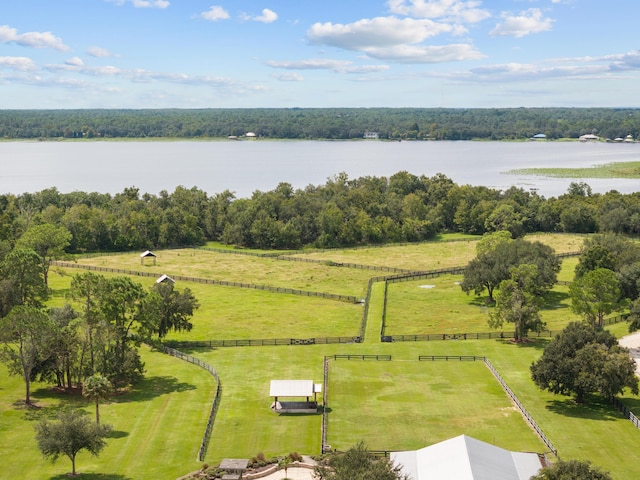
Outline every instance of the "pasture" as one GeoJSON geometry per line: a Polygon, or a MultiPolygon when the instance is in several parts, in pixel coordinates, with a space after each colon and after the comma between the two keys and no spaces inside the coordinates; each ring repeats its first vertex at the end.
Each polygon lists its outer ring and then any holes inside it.
{"type": "MultiPolygon", "coordinates": [[[[388,285],[386,318],[385,323],[385,335],[410,335],[452,333],[474,333],[491,331],[487,324],[489,310],[495,308],[487,302],[487,295],[476,296],[472,292],[468,295],[461,290],[459,284],[463,279],[462,275],[445,275],[434,278],[392,283],[388,285]]],[[[540,315],[550,331],[560,330],[570,321],[580,319],[570,311],[570,300],[568,294],[568,285],[556,285],[545,297],[545,302],[540,315]]],[[[573,270],[578,262],[576,258],[564,259],[559,278],[573,278],[573,270]]],[[[513,331],[512,325],[504,324],[502,331],[513,331]]]]}
{"type": "MultiPolygon", "coordinates": [[[[380,343],[379,336],[384,307],[384,283],[374,283],[369,304],[365,343],[359,344],[182,349],[215,367],[221,379],[222,395],[205,461],[212,465],[226,457],[249,458],[262,451],[267,457],[294,452],[317,455],[321,448],[321,415],[276,415],[270,410],[269,383],[270,379],[309,379],[322,383],[324,356],[339,354],[388,354],[392,362],[331,361],[328,396],[328,444],[343,449],[363,439],[371,449],[391,450],[417,448],[464,433],[505,448],[544,451],[544,446],[516,411],[484,364],[417,362],[418,355],[486,355],[564,458],[586,458],[612,472],[615,479],[634,479],[640,477],[640,431],[605,402],[578,406],[570,398],[541,392],[530,379],[529,365],[540,356],[547,339],[538,339],[517,346],[506,340],[481,340],[380,343]]],[[[201,466],[196,459],[216,385],[209,373],[184,361],[143,348],[147,379],[101,406],[101,417],[116,430],[98,459],[82,453],[77,464],[83,478],[109,480],[176,478],[201,466]]],[[[307,253],[300,256],[321,260],[313,264],[189,249],[158,252],[157,265],[141,265],[138,253],[78,259],[81,264],[154,273],[152,277],[134,276],[134,280],[149,288],[161,273],[363,296],[369,279],[385,272],[330,266],[329,261],[425,270],[464,265],[475,253],[475,242],[465,239],[459,241],[307,253]]],[[[362,305],[274,292],[180,281],[177,288],[189,287],[200,301],[192,332],[169,335],[174,340],[246,339],[358,335],[363,311],[362,305]]],[[[387,306],[388,333],[462,332],[489,331],[482,297],[467,296],[456,283],[461,277],[448,275],[432,279],[390,284],[387,306]],[[435,288],[418,288],[433,283],[435,288]]],[[[58,394],[42,383],[33,388],[40,408],[28,411],[16,403],[23,394],[23,383],[0,366],[0,457],[13,459],[3,472],[9,478],[63,478],[69,467],[65,458],[52,465],[41,458],[35,444],[33,424],[41,415],[51,415],[61,408],[81,408],[91,414],[93,410],[84,399],[58,394]]],[[[553,329],[561,329],[570,319],[565,296],[566,286],[556,286],[543,317],[553,329]]],[[[64,304],[72,276],[83,270],[54,267],[50,275],[53,305],[64,304]]],[[[539,239],[560,251],[578,251],[583,237],[566,235],[539,235],[539,239]]],[[[576,258],[566,259],[559,279],[571,281],[576,258]]],[[[622,399],[636,414],[640,414],[640,399],[626,394],[622,399]]],[[[608,327],[619,336],[626,333],[625,323],[608,327]]]]}
{"type": "MultiPolygon", "coordinates": [[[[216,385],[212,376],[201,368],[143,347],[142,355],[146,370],[146,378],[128,392],[115,396],[100,405],[101,421],[113,425],[113,431],[107,440],[107,445],[98,458],[82,452],[77,456],[77,467],[82,479],[97,480],[175,479],[184,473],[198,468],[197,456],[216,385]]],[[[95,406],[80,396],[55,393],[48,384],[35,384],[33,390],[36,407],[28,408],[18,403],[24,394],[24,384],[19,377],[8,376],[5,365],[0,363],[0,456],[3,460],[1,477],[9,479],[61,479],[67,477],[62,473],[70,471],[70,463],[67,457],[61,457],[54,465],[42,458],[36,446],[34,426],[41,418],[53,418],[61,409],[81,408],[89,415],[95,415],[95,406]]]]}

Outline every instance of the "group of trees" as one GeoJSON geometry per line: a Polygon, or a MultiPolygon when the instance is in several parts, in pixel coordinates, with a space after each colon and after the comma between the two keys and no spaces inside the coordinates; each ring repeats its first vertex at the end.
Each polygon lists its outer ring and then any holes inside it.
{"type": "Polygon", "coordinates": [[[35,378],[54,382],[61,388],[80,387],[85,379],[96,374],[104,375],[114,385],[125,385],[134,381],[142,375],[143,367],[137,349],[139,341],[153,337],[162,338],[171,330],[190,330],[192,326],[190,319],[199,303],[188,288],[180,292],[171,281],[157,283],[147,291],[128,277],[106,277],[89,272],[73,276],[69,293],[69,303],[61,307],[44,308],[49,292],[47,280],[50,261],[65,255],[73,237],[65,227],[47,223],[33,224],[12,243],[6,241],[0,253],[0,359],[4,360],[12,373],[18,374],[24,379],[26,387],[25,400],[30,404],[30,382],[35,378]]]}
{"type": "Polygon", "coordinates": [[[585,133],[594,133],[607,138],[623,137],[631,133],[636,138],[640,133],[640,113],[637,109],[570,108],[455,109],[426,108],[282,108],[278,109],[199,109],[183,110],[173,109],[153,110],[0,110],[0,138],[134,138],[157,137],[202,138],[240,136],[252,131],[260,137],[298,139],[347,139],[362,138],[365,131],[376,131],[385,139],[456,140],[485,139],[496,140],[529,138],[543,132],[549,139],[576,138],[585,133]]]}
{"type": "MultiPolygon", "coordinates": [[[[238,246],[268,249],[291,249],[303,246],[334,247],[393,242],[423,241],[443,232],[459,232],[479,235],[504,230],[516,238],[528,232],[561,232],[578,233],[609,232],[627,234],[640,234],[640,194],[623,194],[613,191],[606,194],[591,194],[587,184],[573,183],[565,195],[546,199],[533,192],[514,187],[501,191],[479,186],[457,185],[445,175],[419,176],[402,171],[388,177],[362,177],[350,180],[344,172],[328,179],[324,185],[295,189],[289,183],[281,183],[269,192],[255,191],[250,198],[236,199],[231,191],[210,195],[195,187],[177,187],[172,193],[142,194],[134,186],[114,195],[82,192],[60,193],[55,187],[34,193],[0,195],[0,252],[14,245],[32,226],[49,224],[50,233],[65,235],[69,242],[66,251],[72,253],[88,251],[119,251],[203,244],[207,241],[217,241],[238,246]],[[67,229],[63,233],[53,227],[67,229]]],[[[38,245],[28,242],[32,249],[48,248],[48,244],[38,245]]]]}
{"type": "Polygon", "coordinates": [[[191,330],[190,318],[199,304],[188,288],[180,292],[171,281],[156,284],[147,291],[127,277],[105,277],[89,272],[74,276],[71,283],[70,299],[75,305],[45,309],[39,304],[31,301],[11,307],[7,315],[0,318],[0,332],[1,356],[12,373],[18,374],[24,379],[26,387],[25,401],[30,404],[30,382],[36,378],[54,383],[60,388],[84,387],[93,392],[91,396],[96,399],[101,397],[98,373],[115,386],[127,385],[141,378],[144,368],[137,349],[142,340],[163,337],[171,330],[191,330]]]}
{"type": "Polygon", "coordinates": [[[545,326],[538,313],[542,302],[542,296],[554,286],[561,265],[553,249],[539,242],[530,242],[520,238],[514,240],[508,231],[499,231],[485,236],[477,244],[477,256],[468,264],[463,273],[462,290],[468,294],[472,291],[479,296],[486,288],[489,303],[495,303],[495,307],[490,313],[488,323],[491,328],[501,328],[505,322],[514,324],[515,332],[514,339],[518,342],[522,341],[530,330],[539,331],[545,326]],[[494,290],[498,292],[494,299],[494,290]]]}
{"type": "Polygon", "coordinates": [[[629,388],[633,394],[638,395],[638,379],[635,373],[636,366],[627,349],[618,345],[616,337],[603,329],[585,322],[572,322],[545,347],[542,357],[531,365],[532,378],[536,385],[556,394],[574,395],[577,403],[584,403],[589,394],[597,393],[609,399],[629,388]]]}
{"type": "MultiPolygon", "coordinates": [[[[615,337],[603,329],[605,317],[615,311],[619,311],[631,305],[631,330],[638,328],[640,309],[640,245],[625,237],[610,235],[596,235],[586,239],[575,272],[575,277],[569,288],[572,312],[582,316],[583,321],[570,323],[558,336],[545,347],[544,354],[531,368],[533,380],[539,387],[558,394],[573,394],[578,402],[584,402],[588,395],[595,392],[610,399],[628,387],[634,394],[638,394],[638,380],[635,374],[635,362],[630,358],[628,350],[619,346],[615,337]]],[[[461,288],[468,293],[472,291],[479,295],[488,290],[488,301],[496,304],[489,314],[488,324],[493,328],[500,328],[506,323],[513,323],[515,330],[515,341],[522,342],[530,330],[540,331],[544,326],[539,311],[543,304],[544,296],[555,284],[560,264],[552,249],[520,239],[513,240],[508,232],[497,232],[486,236],[478,242],[476,258],[466,267],[461,288]]]]}
{"type": "Polygon", "coordinates": [[[161,338],[171,331],[189,330],[193,327],[190,320],[199,303],[189,289],[177,290],[172,281],[157,283],[147,290],[127,277],[106,277],[89,272],[73,276],[67,303],[61,307],[45,307],[49,296],[48,275],[50,261],[64,256],[73,239],[72,235],[64,226],[34,222],[13,242],[5,241],[0,249],[0,360],[7,365],[10,374],[19,375],[25,382],[25,403],[31,406],[31,382],[37,379],[55,384],[60,389],[81,390],[83,395],[95,403],[96,423],[75,411],[62,413],[57,421],[45,420],[36,426],[38,445],[43,455],[55,461],[61,454],[70,458],[75,476],[75,458],[79,451],[86,450],[96,456],[105,445],[105,437],[110,433],[110,425],[100,425],[99,401],[109,397],[115,387],[127,386],[142,377],[144,367],[137,348],[141,341],[161,338]]]}

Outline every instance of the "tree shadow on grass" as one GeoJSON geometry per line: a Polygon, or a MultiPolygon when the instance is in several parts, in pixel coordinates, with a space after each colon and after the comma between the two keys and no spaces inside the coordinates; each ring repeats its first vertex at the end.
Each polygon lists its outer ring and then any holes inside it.
{"type": "Polygon", "coordinates": [[[619,396],[619,399],[630,411],[637,416],[640,416],[640,398],[628,397],[620,398],[619,396]]]}
{"type": "Polygon", "coordinates": [[[527,349],[544,350],[548,343],[548,339],[536,338],[528,338],[524,341],[520,342],[516,342],[511,338],[506,338],[504,339],[497,339],[496,341],[504,345],[510,345],[517,348],[522,349],[527,349]]]}
{"type": "MultiPolygon", "coordinates": [[[[31,406],[21,405],[16,405],[16,409],[25,411],[24,412],[23,418],[28,421],[40,421],[45,419],[52,420],[56,420],[61,413],[79,409],[86,406],[86,401],[78,402],[67,402],[65,396],[60,396],[66,400],[58,403],[49,404],[39,401],[35,404],[31,406]]],[[[40,396],[39,395],[38,401],[46,397],[40,396]]],[[[50,398],[58,399],[61,397],[52,396],[50,398]]]]}
{"type": "Polygon", "coordinates": [[[71,479],[88,480],[132,480],[131,478],[123,475],[118,474],[96,473],[82,473],[80,470],[74,478],[70,473],[53,476],[48,479],[51,480],[67,480],[71,479]]]}
{"type": "Polygon", "coordinates": [[[128,392],[120,396],[112,397],[112,401],[120,403],[143,401],[147,401],[162,395],[177,392],[182,392],[196,389],[195,385],[188,383],[179,381],[176,377],[168,376],[155,376],[151,377],[146,377],[136,384],[132,386],[128,392]]]}
{"type": "Polygon", "coordinates": [[[123,438],[129,436],[129,432],[122,431],[116,430],[111,430],[106,436],[106,438],[123,438]]]}
{"type": "Polygon", "coordinates": [[[565,416],[577,418],[604,421],[611,421],[618,420],[620,416],[616,409],[611,404],[607,403],[603,400],[590,397],[588,403],[580,404],[576,403],[574,399],[556,400],[549,401],[546,408],[554,413],[565,416]]]}
{"type": "Polygon", "coordinates": [[[542,310],[548,310],[565,309],[569,308],[569,304],[562,304],[563,301],[569,298],[569,294],[566,292],[560,292],[552,290],[544,294],[544,304],[542,310]]]}
{"type": "Polygon", "coordinates": [[[490,300],[488,296],[479,296],[475,295],[468,301],[468,305],[485,308],[492,307],[496,304],[490,300]]]}

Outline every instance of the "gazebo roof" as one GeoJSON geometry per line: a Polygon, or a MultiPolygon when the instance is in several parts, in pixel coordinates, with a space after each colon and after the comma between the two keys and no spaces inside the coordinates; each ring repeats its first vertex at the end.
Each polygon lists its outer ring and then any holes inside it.
{"type": "Polygon", "coordinates": [[[175,280],[169,276],[165,274],[161,275],[156,281],[157,284],[160,283],[167,281],[170,281],[171,283],[175,283],[175,280]]]}
{"type": "Polygon", "coordinates": [[[309,397],[316,393],[320,392],[322,385],[320,384],[314,385],[313,380],[271,380],[270,389],[270,397],[309,397]]]}
{"type": "Polygon", "coordinates": [[[147,250],[141,254],[140,253],[140,257],[144,258],[145,257],[156,257],[156,255],[152,252],[149,250],[147,250]]]}
{"type": "Polygon", "coordinates": [[[246,470],[248,465],[249,461],[248,459],[227,459],[222,460],[220,464],[219,468],[223,470],[232,470],[236,471],[241,470],[246,470]]]}

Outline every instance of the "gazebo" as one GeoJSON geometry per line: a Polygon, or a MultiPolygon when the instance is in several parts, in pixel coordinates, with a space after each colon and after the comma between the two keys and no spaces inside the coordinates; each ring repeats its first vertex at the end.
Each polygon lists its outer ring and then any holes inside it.
{"type": "Polygon", "coordinates": [[[220,469],[225,471],[225,473],[222,477],[223,480],[238,480],[242,479],[242,474],[246,471],[249,461],[246,459],[223,459],[219,466],[220,469]]]}
{"type": "Polygon", "coordinates": [[[270,408],[276,413],[317,413],[318,409],[317,398],[317,394],[322,392],[322,384],[314,384],[312,380],[271,380],[270,387],[270,396],[274,398],[270,408]],[[293,400],[283,401],[279,400],[281,397],[295,399],[293,400]]]}
{"type": "Polygon", "coordinates": [[[156,265],[156,255],[152,252],[149,250],[147,250],[141,254],[140,253],[141,263],[143,266],[146,258],[152,258],[153,260],[153,265],[156,265]]]}

